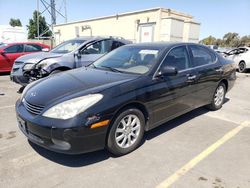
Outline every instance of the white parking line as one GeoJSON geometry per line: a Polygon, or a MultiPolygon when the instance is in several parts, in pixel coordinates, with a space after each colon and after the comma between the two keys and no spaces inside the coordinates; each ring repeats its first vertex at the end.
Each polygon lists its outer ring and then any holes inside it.
{"type": "Polygon", "coordinates": [[[248,127],[249,127],[250,123],[249,121],[245,121],[238,126],[227,133],[220,139],[203,151],[198,155],[191,160],[186,164],[169,177],[163,181],[163,182],[156,186],[156,188],[167,188],[177,181],[178,179],[184,175],[190,170],[194,167],[200,162],[222,145],[229,140],[239,133],[243,128],[248,127]]]}
{"type": "Polygon", "coordinates": [[[0,107],[0,110],[8,108],[12,108],[16,106],[14,105],[8,105],[10,106],[6,106],[0,107]]]}

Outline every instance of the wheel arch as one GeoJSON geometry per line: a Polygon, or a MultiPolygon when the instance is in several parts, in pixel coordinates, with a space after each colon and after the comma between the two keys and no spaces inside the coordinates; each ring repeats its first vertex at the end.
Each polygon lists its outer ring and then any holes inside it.
{"type": "Polygon", "coordinates": [[[142,112],[144,116],[145,120],[145,131],[149,130],[149,124],[148,126],[149,118],[149,114],[148,110],[145,105],[140,102],[136,101],[132,101],[132,102],[127,103],[123,105],[117,110],[115,111],[114,115],[110,121],[110,126],[109,124],[108,130],[106,136],[105,142],[107,143],[109,133],[112,126],[112,124],[115,120],[118,115],[123,111],[126,109],[131,108],[131,107],[136,108],[142,112]]]}
{"type": "Polygon", "coordinates": [[[222,79],[219,84],[222,83],[226,86],[226,92],[228,89],[228,80],[226,79],[222,79]]]}

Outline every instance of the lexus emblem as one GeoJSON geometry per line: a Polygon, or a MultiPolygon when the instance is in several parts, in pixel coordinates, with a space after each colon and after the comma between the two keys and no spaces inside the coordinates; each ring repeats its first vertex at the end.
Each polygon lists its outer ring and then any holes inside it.
{"type": "Polygon", "coordinates": [[[35,97],[36,96],[36,92],[32,92],[30,95],[31,97],[35,97]]]}

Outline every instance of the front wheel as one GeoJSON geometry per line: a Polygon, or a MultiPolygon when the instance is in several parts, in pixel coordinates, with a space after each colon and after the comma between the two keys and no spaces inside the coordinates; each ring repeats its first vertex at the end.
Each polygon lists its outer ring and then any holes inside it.
{"type": "Polygon", "coordinates": [[[124,155],[131,152],[137,148],[140,144],[142,140],[144,134],[145,120],[143,113],[139,110],[135,108],[130,108],[121,112],[116,118],[111,126],[112,126],[109,133],[107,143],[107,149],[112,153],[115,155],[119,156],[124,155]]]}
{"type": "Polygon", "coordinates": [[[224,83],[220,83],[216,89],[214,94],[213,97],[211,104],[210,104],[207,106],[209,109],[214,111],[220,109],[222,106],[224,102],[225,98],[226,91],[226,87],[224,83]]]}

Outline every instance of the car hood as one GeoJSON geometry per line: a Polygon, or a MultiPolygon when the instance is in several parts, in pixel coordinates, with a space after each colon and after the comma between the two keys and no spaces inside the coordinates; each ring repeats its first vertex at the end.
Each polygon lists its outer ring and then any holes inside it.
{"type": "Polygon", "coordinates": [[[27,63],[33,63],[35,64],[41,61],[42,60],[50,58],[53,58],[60,57],[64,54],[60,54],[48,52],[37,52],[39,53],[34,53],[25,55],[18,58],[16,61],[19,61],[27,63]]]}
{"type": "Polygon", "coordinates": [[[62,101],[81,96],[93,93],[99,93],[106,89],[107,89],[113,86],[118,85],[131,80],[136,79],[139,75],[135,75],[119,73],[90,68],[81,68],[57,74],[38,81],[30,87],[24,95],[25,100],[30,103],[36,105],[43,106],[47,106],[62,101]]]}

